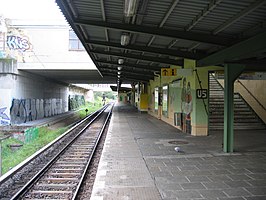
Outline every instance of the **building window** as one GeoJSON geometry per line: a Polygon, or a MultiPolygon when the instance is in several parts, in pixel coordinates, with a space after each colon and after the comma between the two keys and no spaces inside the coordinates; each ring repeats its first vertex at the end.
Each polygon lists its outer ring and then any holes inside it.
{"type": "Polygon", "coordinates": [[[163,93],[162,112],[165,117],[168,117],[168,85],[164,86],[163,85],[163,90],[162,94],[163,93]]]}
{"type": "Polygon", "coordinates": [[[84,51],[85,49],[78,37],[76,35],[74,31],[72,30],[70,30],[69,33],[69,50],[74,51],[84,51]]]}

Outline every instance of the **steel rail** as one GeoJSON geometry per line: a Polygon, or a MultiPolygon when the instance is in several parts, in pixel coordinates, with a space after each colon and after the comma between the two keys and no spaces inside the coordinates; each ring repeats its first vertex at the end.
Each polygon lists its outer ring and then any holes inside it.
{"type": "Polygon", "coordinates": [[[56,143],[61,140],[65,137],[72,131],[86,121],[94,116],[103,109],[104,109],[104,107],[94,112],[87,116],[82,120],[69,129],[63,134],[56,139],[54,140],[50,143],[43,147],[31,156],[15,167],[13,169],[2,176],[0,178],[0,185],[7,181],[9,179],[16,175],[17,171],[18,172],[28,164],[35,159],[41,154],[43,153],[51,147],[56,143]]]}
{"type": "Polygon", "coordinates": [[[77,198],[83,183],[85,179],[86,174],[88,171],[89,167],[91,163],[91,161],[96,150],[98,146],[98,145],[103,133],[104,132],[107,125],[111,116],[112,112],[112,111],[114,104],[113,104],[111,108],[110,112],[109,112],[107,117],[102,128],[101,129],[99,134],[96,140],[96,143],[88,160],[88,163],[87,163],[80,180],[75,192],[74,193],[73,198],[72,196],[72,200],[76,200],[77,198]]]}
{"type": "MultiPolygon", "coordinates": [[[[105,105],[102,109],[97,111],[90,115],[91,117],[95,115],[96,115],[86,126],[82,128],[74,138],[49,161],[38,173],[34,175],[34,177],[29,180],[11,199],[9,200],[14,200],[21,199],[23,195],[27,194],[26,193],[34,184],[36,182],[42,177],[55,162],[60,156],[62,154],[66,151],[66,150],[88,127],[102,114],[106,108],[110,106],[110,104],[105,105]]],[[[72,130],[75,128],[82,123],[79,123],[72,128],[72,130]]],[[[84,122],[85,120],[81,121],[84,122]]]]}

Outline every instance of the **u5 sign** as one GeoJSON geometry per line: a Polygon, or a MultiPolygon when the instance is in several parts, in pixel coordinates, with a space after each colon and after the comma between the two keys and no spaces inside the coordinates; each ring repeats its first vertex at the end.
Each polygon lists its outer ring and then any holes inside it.
{"type": "Polygon", "coordinates": [[[196,91],[196,95],[197,99],[207,99],[208,94],[207,91],[209,90],[205,89],[197,89],[196,91]]]}

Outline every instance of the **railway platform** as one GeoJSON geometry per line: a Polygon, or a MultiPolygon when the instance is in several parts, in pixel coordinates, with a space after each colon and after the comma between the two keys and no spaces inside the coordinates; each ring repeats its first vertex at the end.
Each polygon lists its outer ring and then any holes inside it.
{"type": "Polygon", "coordinates": [[[266,135],[265,131],[235,131],[235,153],[223,153],[222,148],[222,144],[223,132],[211,132],[207,137],[196,137],[183,133],[177,129],[147,114],[140,113],[130,105],[116,103],[114,109],[103,151],[100,161],[96,178],[92,193],[91,200],[157,200],[161,199],[168,200],[184,200],[193,199],[208,200],[213,199],[224,200],[228,199],[235,200],[259,200],[266,199],[266,135]]]}

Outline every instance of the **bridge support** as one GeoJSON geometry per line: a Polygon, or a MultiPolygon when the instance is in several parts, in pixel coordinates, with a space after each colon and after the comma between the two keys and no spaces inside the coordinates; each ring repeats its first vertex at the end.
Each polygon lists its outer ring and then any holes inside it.
{"type": "Polygon", "coordinates": [[[237,64],[226,64],[225,66],[224,81],[224,128],[224,137],[223,148],[224,152],[228,153],[233,152],[234,142],[234,82],[239,75],[244,71],[245,66],[237,64]]]}

